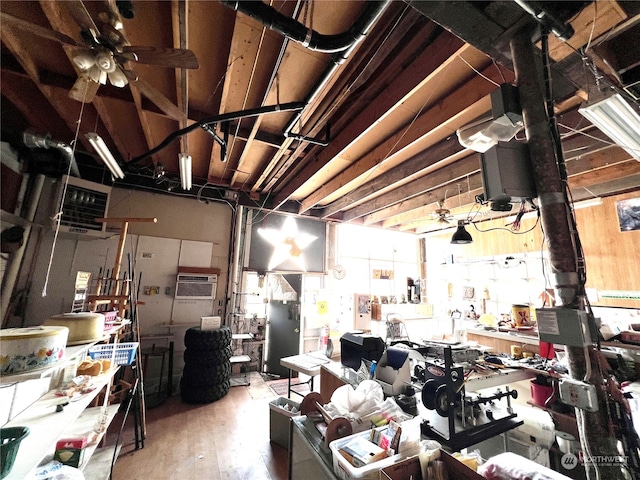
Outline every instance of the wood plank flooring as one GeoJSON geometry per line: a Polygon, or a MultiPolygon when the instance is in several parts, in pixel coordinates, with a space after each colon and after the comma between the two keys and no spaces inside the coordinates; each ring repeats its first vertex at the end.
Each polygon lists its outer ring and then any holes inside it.
{"type": "Polygon", "coordinates": [[[269,402],[277,398],[257,372],[251,372],[250,377],[251,386],[236,386],[222,399],[214,403],[201,405],[190,405],[183,402],[179,395],[170,398],[161,405],[147,410],[145,447],[136,451],[133,446],[133,428],[126,428],[123,434],[123,447],[114,469],[113,480],[157,479],[186,480],[285,480],[288,476],[288,450],[270,442],[269,421],[270,415],[269,402]]]}

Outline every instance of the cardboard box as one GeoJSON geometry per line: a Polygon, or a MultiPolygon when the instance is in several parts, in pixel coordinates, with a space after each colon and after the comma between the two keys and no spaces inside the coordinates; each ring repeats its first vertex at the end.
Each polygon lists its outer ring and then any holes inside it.
{"type": "Polygon", "coordinates": [[[82,463],[84,455],[84,450],[89,440],[85,437],[79,437],[77,438],[67,438],[58,440],[56,444],[56,450],[54,455],[54,459],[66,465],[78,468],[82,463]]]}
{"type": "MultiPolygon", "coordinates": [[[[380,480],[406,480],[412,476],[414,480],[422,480],[420,464],[418,456],[414,456],[402,461],[386,467],[380,470],[380,480]]],[[[445,464],[449,478],[459,480],[486,480],[482,476],[444,451],[440,450],[440,458],[445,464]]]]}

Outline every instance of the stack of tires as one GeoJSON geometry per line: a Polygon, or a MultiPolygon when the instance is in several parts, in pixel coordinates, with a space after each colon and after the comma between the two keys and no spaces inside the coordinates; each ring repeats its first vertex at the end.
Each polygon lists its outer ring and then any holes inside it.
{"type": "Polygon", "coordinates": [[[184,402],[191,404],[211,403],[224,397],[228,392],[230,388],[231,365],[230,358],[232,354],[231,343],[231,331],[229,327],[224,326],[215,330],[202,330],[198,327],[191,327],[185,333],[184,342],[186,348],[184,354],[184,367],[180,387],[181,397],[184,402]]]}

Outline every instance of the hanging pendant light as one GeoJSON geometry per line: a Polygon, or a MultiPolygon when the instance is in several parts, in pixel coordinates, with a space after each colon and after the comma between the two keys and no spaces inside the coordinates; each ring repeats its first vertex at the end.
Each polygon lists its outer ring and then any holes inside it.
{"type": "Polygon", "coordinates": [[[472,236],[470,234],[465,228],[469,221],[463,220],[459,220],[457,229],[454,233],[451,238],[451,244],[468,244],[473,242],[472,236]]]}

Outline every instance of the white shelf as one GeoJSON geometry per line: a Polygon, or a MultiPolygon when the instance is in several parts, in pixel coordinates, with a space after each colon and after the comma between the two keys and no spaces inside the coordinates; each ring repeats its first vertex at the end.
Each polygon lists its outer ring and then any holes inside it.
{"type": "Polygon", "coordinates": [[[238,333],[236,334],[232,334],[232,340],[251,340],[254,338],[253,334],[249,333],[238,333]]]}
{"type": "Polygon", "coordinates": [[[251,362],[251,357],[247,355],[239,355],[235,356],[231,356],[230,359],[230,363],[232,364],[243,363],[247,363],[251,362]]]}
{"type": "MultiPolygon", "coordinates": [[[[108,383],[119,368],[114,368],[111,372],[95,377],[93,381],[96,388],[92,391],[73,399],[65,406],[61,412],[56,412],[56,405],[60,403],[60,398],[53,391],[46,394],[9,422],[3,427],[25,426],[30,429],[30,433],[20,444],[13,468],[5,480],[20,480],[33,476],[35,469],[49,454],[52,458],[57,440],[65,436],[65,432],[76,428],[75,422],[79,417],[84,419],[80,423],[90,422],[95,409],[89,409],[86,415],[83,415],[88,406],[108,383]]],[[[89,430],[93,427],[93,423],[89,423],[89,430]]],[[[92,417],[94,422],[97,417],[92,417]]]]}

